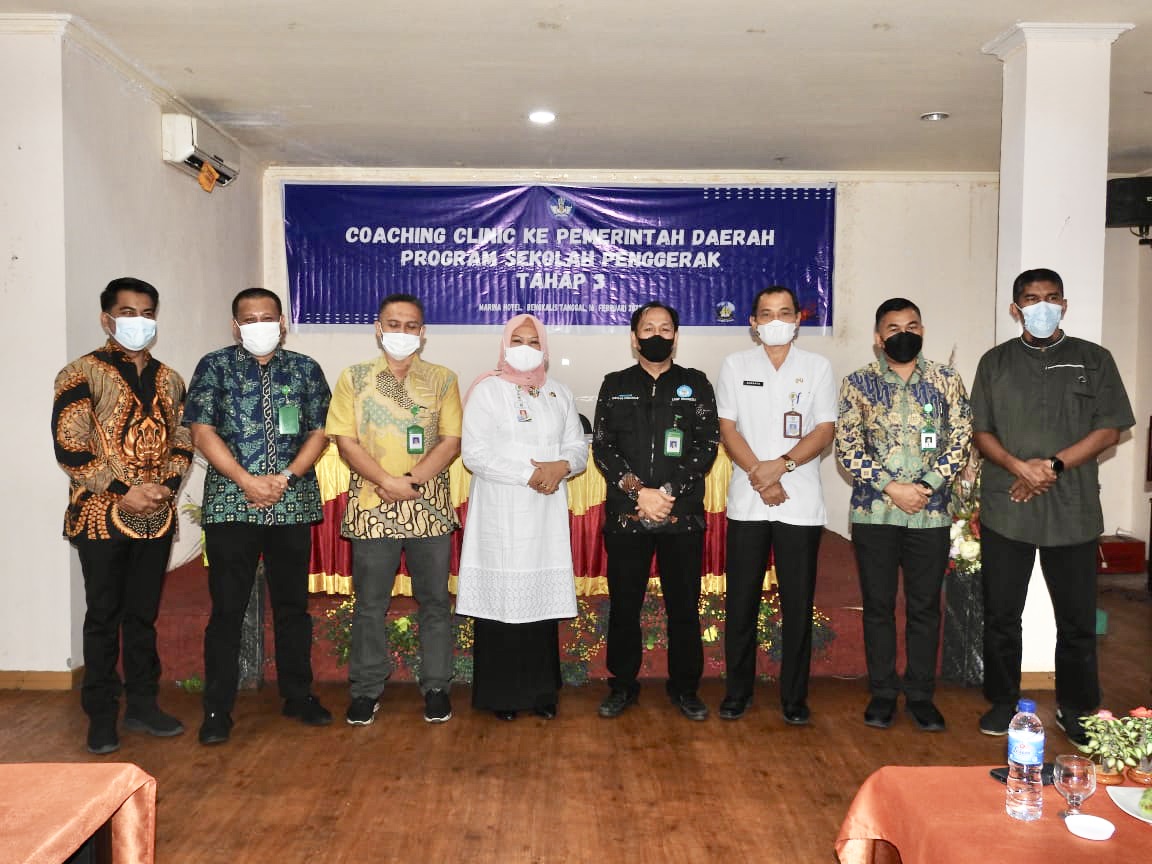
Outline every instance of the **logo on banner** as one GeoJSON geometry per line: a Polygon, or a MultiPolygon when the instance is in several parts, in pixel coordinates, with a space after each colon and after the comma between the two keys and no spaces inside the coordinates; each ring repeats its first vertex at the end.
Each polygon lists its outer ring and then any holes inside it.
{"type": "Polygon", "coordinates": [[[735,306],[730,300],[722,300],[715,306],[716,320],[720,322],[733,322],[735,313],[735,306]]]}
{"type": "Polygon", "coordinates": [[[558,218],[568,218],[574,211],[573,206],[562,196],[556,196],[551,199],[549,203],[549,207],[553,215],[558,218]]]}

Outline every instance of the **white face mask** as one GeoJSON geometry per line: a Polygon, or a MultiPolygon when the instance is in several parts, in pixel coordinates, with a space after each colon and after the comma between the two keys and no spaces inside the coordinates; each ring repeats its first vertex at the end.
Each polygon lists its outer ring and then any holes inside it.
{"type": "Polygon", "coordinates": [[[155,320],[140,316],[115,318],[115,330],[113,337],[122,347],[130,351],[139,351],[143,349],[153,341],[156,335],[157,325],[155,320]]]}
{"type": "Polygon", "coordinates": [[[1058,326],[1063,314],[1063,309],[1061,305],[1044,301],[1024,307],[1017,306],[1021,313],[1025,329],[1034,337],[1040,339],[1046,339],[1054,333],[1058,326]]]}
{"type": "Polygon", "coordinates": [[[389,332],[380,334],[380,341],[385,352],[394,359],[403,360],[410,356],[420,348],[421,338],[413,334],[393,332],[389,332]]]}
{"type": "Polygon", "coordinates": [[[255,322],[243,324],[238,324],[243,347],[256,357],[262,357],[272,353],[279,346],[281,339],[281,328],[279,320],[270,322],[255,322]]]}
{"type": "Polygon", "coordinates": [[[766,324],[762,324],[757,327],[757,332],[763,344],[770,346],[779,346],[787,344],[794,338],[797,325],[793,322],[786,322],[779,320],[775,320],[766,324]]]}
{"type": "Polygon", "coordinates": [[[505,348],[505,360],[512,369],[522,372],[529,372],[539,367],[544,362],[544,353],[540,350],[529,345],[518,345],[505,348]]]}

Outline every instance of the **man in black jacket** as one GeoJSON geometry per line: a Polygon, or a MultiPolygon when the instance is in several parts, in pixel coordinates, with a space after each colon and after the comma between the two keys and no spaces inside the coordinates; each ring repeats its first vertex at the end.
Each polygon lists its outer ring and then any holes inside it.
{"type": "Polygon", "coordinates": [[[611,675],[610,692],[599,708],[600,717],[616,718],[638,699],[641,650],[640,614],[655,554],[667,618],[668,640],[668,695],[687,718],[704,721],[709,711],[696,693],[704,664],[698,613],[705,521],[703,501],[705,477],[715,458],[720,436],[713,389],[703,372],[678,366],[672,360],[678,336],[677,310],[655,301],[636,309],[631,318],[631,342],[639,364],[606,376],[600,391],[596,410],[593,457],[607,484],[604,537],[611,608],[607,638],[607,665],[611,675]]]}

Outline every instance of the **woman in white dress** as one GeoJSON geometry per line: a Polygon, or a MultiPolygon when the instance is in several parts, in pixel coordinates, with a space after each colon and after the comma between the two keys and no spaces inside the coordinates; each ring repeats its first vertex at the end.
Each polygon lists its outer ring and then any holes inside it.
{"type": "Polygon", "coordinates": [[[513,720],[518,711],[531,711],[545,718],[555,717],[560,678],[558,619],[577,615],[565,480],[585,470],[588,449],[570,390],[547,375],[547,338],[543,324],[531,315],[516,315],[505,326],[497,368],[477,378],[465,399],[461,456],[472,477],[461,554],[456,613],[474,617],[473,708],[493,711],[500,719],[513,720]]]}

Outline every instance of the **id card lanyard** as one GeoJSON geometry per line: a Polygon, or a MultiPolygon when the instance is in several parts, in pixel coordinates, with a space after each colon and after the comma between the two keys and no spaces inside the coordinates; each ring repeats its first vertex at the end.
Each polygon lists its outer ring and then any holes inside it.
{"type": "Polygon", "coordinates": [[[284,385],[280,388],[285,404],[280,405],[277,413],[278,433],[284,435],[298,435],[300,430],[300,406],[291,403],[291,389],[288,385],[284,385]]]}
{"type": "Polygon", "coordinates": [[[678,423],[681,418],[680,415],[675,415],[672,427],[665,430],[664,439],[663,454],[667,457],[679,458],[682,454],[683,444],[683,431],[678,428],[678,423]]]}
{"type": "Polygon", "coordinates": [[[934,409],[931,403],[923,403],[922,408],[925,420],[920,435],[920,448],[922,452],[934,452],[937,448],[937,433],[934,424],[933,413],[934,409]]]}
{"type": "Polygon", "coordinates": [[[802,436],[802,415],[796,409],[801,394],[793,391],[790,395],[790,402],[791,406],[790,410],[786,411],[783,416],[783,437],[789,439],[800,439],[802,436]]]}
{"type": "MultiPolygon", "coordinates": [[[[424,438],[424,428],[420,425],[414,422],[407,427],[407,453],[413,455],[423,454],[425,445],[424,438]]],[[[421,408],[417,405],[413,405],[411,411],[414,421],[421,408]]]]}

